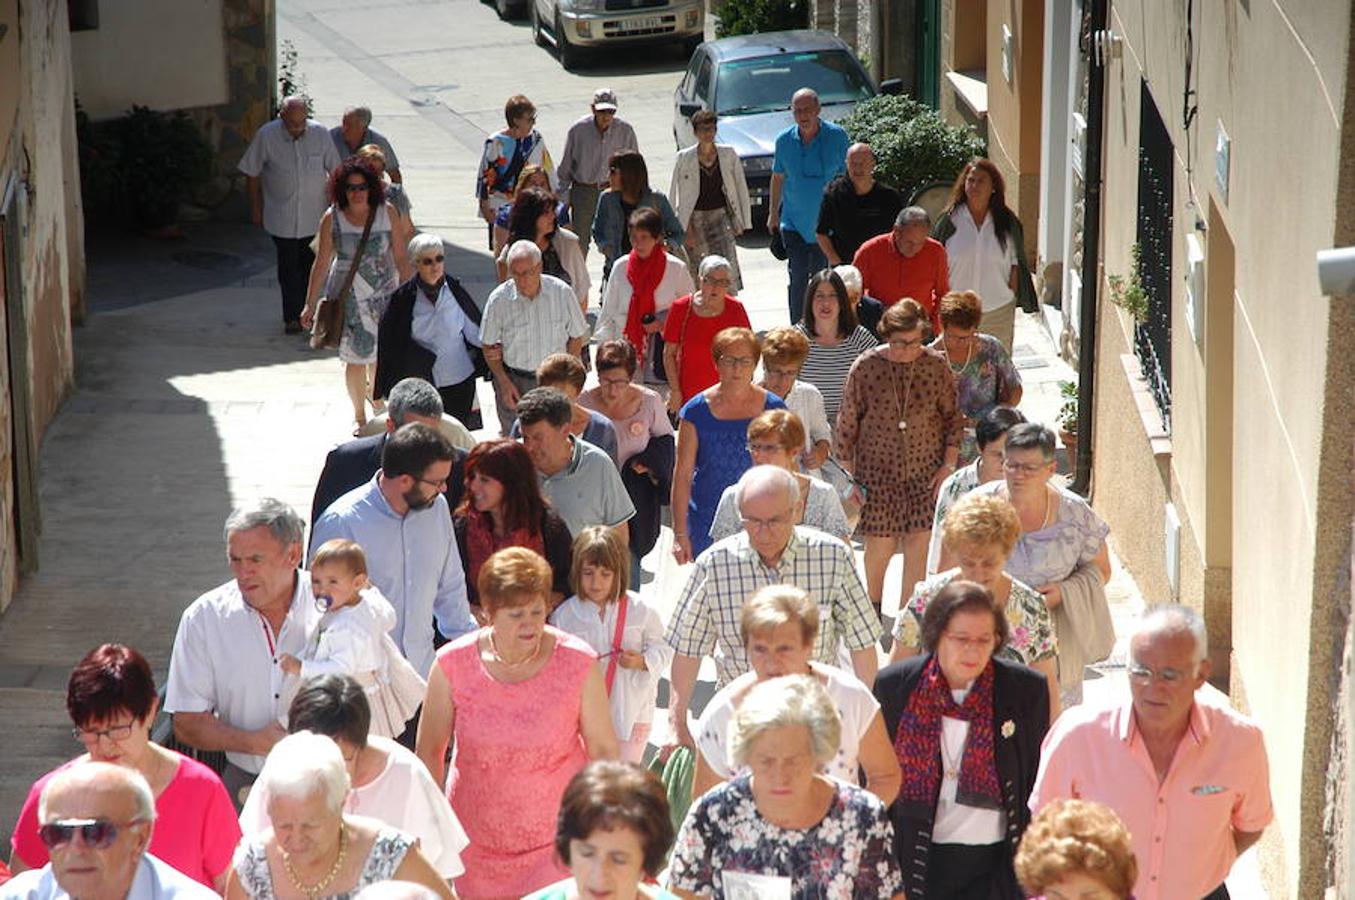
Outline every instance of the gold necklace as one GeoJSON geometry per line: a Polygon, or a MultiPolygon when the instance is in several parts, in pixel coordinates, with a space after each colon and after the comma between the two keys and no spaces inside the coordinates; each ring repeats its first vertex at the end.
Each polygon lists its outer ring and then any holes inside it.
{"type": "Polygon", "coordinates": [[[503,657],[497,647],[492,629],[490,629],[488,640],[493,658],[499,663],[509,669],[518,668],[534,660],[539,653],[542,643],[544,632],[538,635],[532,650],[524,659],[514,662],[510,662],[503,657]]]}
{"type": "Polygon", "coordinates": [[[944,777],[954,779],[958,779],[962,763],[964,751],[964,744],[962,743],[958,758],[952,759],[947,751],[946,744],[943,731],[940,741],[944,772],[944,777]]]}
{"type": "Polygon", "coordinates": [[[347,846],[347,826],[341,823],[339,838],[339,849],[337,858],[326,876],[322,879],[309,887],[303,884],[291,864],[290,856],[286,851],[282,852],[283,865],[287,875],[295,887],[309,898],[315,898],[321,895],[321,891],[328,887],[338,874],[345,858],[347,846]]]}
{"type": "Polygon", "coordinates": [[[890,361],[891,384],[894,390],[895,403],[899,418],[897,427],[900,432],[905,432],[907,428],[906,416],[909,402],[911,398],[911,388],[915,371],[912,363],[894,363],[890,361]],[[901,396],[900,395],[896,365],[908,365],[908,379],[901,396]]]}
{"type": "Polygon", "coordinates": [[[976,336],[971,335],[967,343],[967,352],[964,360],[957,369],[951,361],[944,333],[940,342],[940,347],[943,354],[945,356],[953,371],[962,372],[971,360],[976,336]]]}

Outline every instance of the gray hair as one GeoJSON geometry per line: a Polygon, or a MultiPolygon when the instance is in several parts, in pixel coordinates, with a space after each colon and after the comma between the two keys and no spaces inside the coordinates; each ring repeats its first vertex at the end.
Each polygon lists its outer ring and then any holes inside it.
{"type": "Polygon", "coordinates": [[[269,752],[255,785],[270,801],[282,797],[298,801],[307,799],[319,794],[332,812],[341,813],[351,785],[350,779],[340,749],[333,739],[307,731],[300,731],[282,738],[269,752]]]}
{"type": "Polygon", "coordinates": [[[410,414],[440,421],[444,413],[444,404],[437,390],[426,380],[416,377],[409,377],[398,382],[391,388],[387,401],[388,415],[397,428],[408,423],[410,414]]]}
{"type": "Polygon", "coordinates": [[[283,114],[290,108],[294,106],[299,106],[308,111],[309,109],[309,100],[305,95],[297,94],[293,94],[283,98],[279,105],[279,115],[283,114]]]}
{"type": "Polygon", "coordinates": [[[227,541],[233,533],[251,530],[258,527],[267,527],[274,539],[284,546],[302,543],[306,523],[288,504],[274,498],[261,498],[254,505],[236,508],[225,521],[224,537],[227,541]]]}
{"type": "Polygon", "coordinates": [[[894,227],[903,228],[915,225],[922,225],[930,229],[932,224],[930,216],[925,209],[919,206],[909,206],[901,210],[896,217],[894,227]]]}
{"type": "Polygon", "coordinates": [[[863,290],[863,281],[860,271],[853,264],[840,264],[832,269],[837,274],[843,283],[849,295],[860,296],[863,290]]]}
{"type": "Polygon", "coordinates": [[[1161,635],[1188,634],[1193,638],[1195,649],[1193,656],[1194,661],[1197,665],[1208,656],[1208,639],[1205,623],[1199,612],[1189,607],[1178,604],[1162,604],[1148,609],[1136,625],[1131,638],[1161,635]]]}
{"type": "Polygon", "coordinates": [[[811,88],[804,87],[795,91],[791,99],[792,105],[798,99],[805,97],[812,98],[816,105],[821,105],[820,99],[816,91],[811,88]]]}
{"type": "Polygon", "coordinates": [[[420,256],[430,251],[444,251],[445,242],[441,236],[426,231],[413,236],[408,245],[408,256],[411,261],[417,261],[420,256]]]}
{"type": "Polygon", "coordinates": [[[815,759],[820,768],[835,757],[840,747],[841,718],[825,689],[814,676],[794,675],[773,678],[755,685],[748,691],[736,713],[729,732],[730,754],[737,766],[747,765],[752,744],[764,733],[775,728],[801,726],[808,730],[815,759]]]}
{"type": "Polygon", "coordinates": [[[516,241],[510,247],[506,259],[507,265],[511,267],[514,261],[524,259],[530,260],[534,266],[542,264],[542,254],[540,249],[534,241],[524,239],[516,241]]]}
{"type": "Polygon", "coordinates": [[[346,119],[350,116],[354,116],[362,125],[364,129],[368,127],[372,119],[372,113],[369,107],[363,106],[348,106],[344,111],[342,118],[346,119]]]}
{"type": "Polygon", "coordinates": [[[47,781],[39,795],[38,808],[38,819],[40,824],[49,824],[48,803],[51,795],[64,788],[78,789],[99,786],[112,786],[130,793],[137,804],[134,819],[152,822],[156,819],[156,807],[153,793],[145,777],[139,772],[133,769],[108,763],[91,761],[72,766],[60,771],[47,781]],[[101,783],[112,782],[107,785],[101,783]]]}
{"type": "Polygon", "coordinates": [[[698,273],[699,280],[704,280],[709,274],[720,269],[731,271],[731,265],[728,259],[720,255],[712,254],[704,257],[699,264],[698,273]]]}
{"type": "Polygon", "coordinates": [[[751,491],[777,486],[782,487],[788,495],[792,507],[798,506],[800,498],[800,486],[794,475],[787,470],[778,466],[766,465],[756,465],[747,469],[739,479],[736,486],[736,503],[741,512],[747,494],[751,491]]]}

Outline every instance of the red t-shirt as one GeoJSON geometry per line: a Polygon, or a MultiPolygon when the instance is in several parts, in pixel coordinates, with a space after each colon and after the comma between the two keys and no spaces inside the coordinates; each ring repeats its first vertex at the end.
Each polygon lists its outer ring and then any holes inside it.
{"type": "MultiPolygon", "coordinates": [[[[236,812],[222,782],[210,768],[188,757],[181,757],[179,766],[169,784],[156,800],[157,818],[148,851],[177,871],[214,889],[214,879],[228,868],[241,834],[236,812]]],[[[21,810],[11,840],[14,853],[31,869],[41,868],[49,862],[48,850],[38,837],[38,800],[43,787],[55,774],[73,765],[71,761],[44,775],[33,785],[21,810]]]]}
{"type": "Polygon", "coordinates": [[[903,257],[894,245],[892,231],[865,241],[856,252],[852,263],[861,273],[864,293],[881,301],[886,308],[903,298],[912,298],[926,308],[935,334],[940,334],[939,301],[950,290],[948,262],[944,245],[929,237],[922,248],[911,258],[903,257]]]}
{"type": "Polygon", "coordinates": [[[697,393],[715,384],[719,380],[711,350],[712,339],[721,330],[732,327],[752,328],[745,309],[738,299],[726,296],[724,311],[719,316],[705,317],[691,313],[692,296],[688,295],[675,300],[669,311],[662,335],[666,344],[679,344],[679,383],[684,403],[697,393]]]}

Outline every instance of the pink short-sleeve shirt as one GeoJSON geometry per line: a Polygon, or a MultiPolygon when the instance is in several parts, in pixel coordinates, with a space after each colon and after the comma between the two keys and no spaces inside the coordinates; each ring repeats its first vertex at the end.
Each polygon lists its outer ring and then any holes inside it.
{"type": "Polygon", "coordinates": [[[1058,719],[1043,741],[1039,774],[1028,804],[1034,813],[1056,798],[1095,800],[1114,809],[1130,832],[1140,871],[1133,895],[1140,900],[1173,900],[1206,896],[1225,880],[1236,858],[1233,832],[1258,832],[1273,818],[1268,778],[1268,764],[1261,730],[1256,724],[1204,690],[1197,691],[1190,721],[1165,779],[1161,784],[1136,725],[1131,701],[1104,708],[1072,707],[1058,719]]]}

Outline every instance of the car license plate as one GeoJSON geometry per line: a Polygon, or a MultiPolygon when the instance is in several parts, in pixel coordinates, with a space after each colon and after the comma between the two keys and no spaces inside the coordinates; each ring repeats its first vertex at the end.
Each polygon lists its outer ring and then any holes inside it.
{"type": "Polygon", "coordinates": [[[646,17],[642,18],[632,19],[627,22],[625,27],[627,31],[652,30],[662,28],[664,23],[662,17],[646,17]]]}

